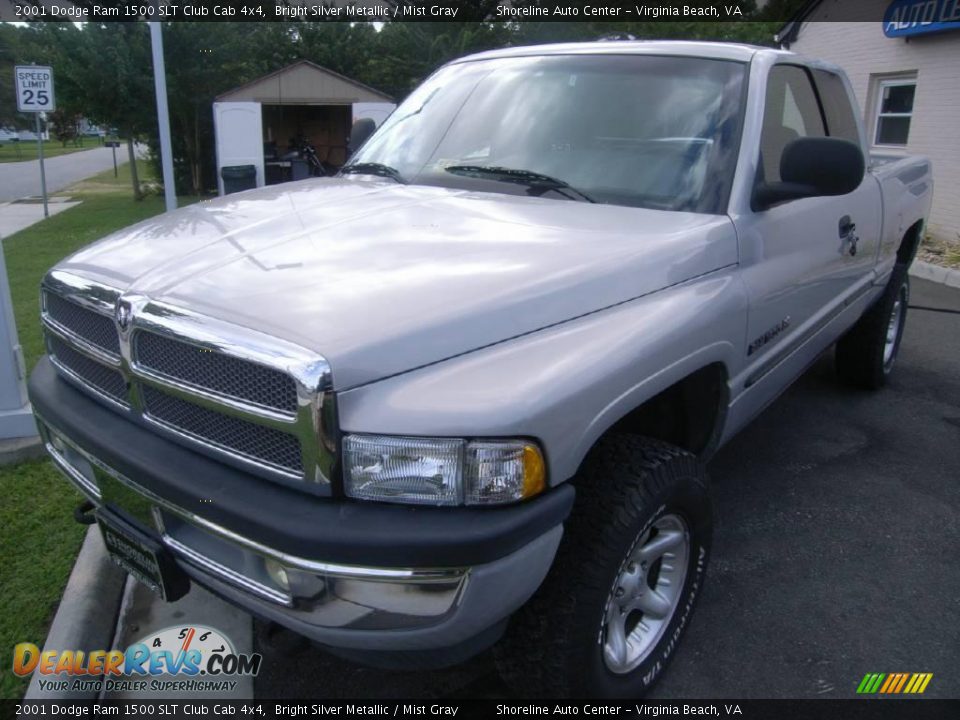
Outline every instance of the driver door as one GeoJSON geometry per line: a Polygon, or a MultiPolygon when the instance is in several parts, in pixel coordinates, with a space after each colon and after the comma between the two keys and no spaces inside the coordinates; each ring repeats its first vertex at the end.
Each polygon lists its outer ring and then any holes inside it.
{"type": "MultiPolygon", "coordinates": [[[[746,354],[749,368],[745,386],[761,383],[773,369],[798,352],[804,356],[790,365],[799,372],[835,338],[820,332],[852,298],[870,287],[881,222],[880,198],[875,181],[867,172],[860,186],[848,195],[797,199],[755,212],[748,229],[741,238],[744,280],[750,297],[746,354]]],[[[760,167],[758,181],[779,181],[780,156],[791,141],[803,137],[845,136],[850,130],[838,121],[827,122],[837,116],[833,107],[826,113],[810,70],[796,65],[776,65],[769,71],[760,148],[760,167]]],[[[774,386],[781,386],[783,378],[777,377],[774,386]]]]}

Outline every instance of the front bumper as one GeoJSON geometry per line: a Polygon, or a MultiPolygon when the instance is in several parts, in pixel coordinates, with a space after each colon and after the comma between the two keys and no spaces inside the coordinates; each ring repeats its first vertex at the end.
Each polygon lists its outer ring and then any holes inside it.
{"type": "Polygon", "coordinates": [[[179,566],[194,580],[254,614],[274,620],[322,644],[344,649],[392,651],[431,650],[463,645],[499,623],[531,597],[551,565],[574,497],[572,487],[562,486],[529,503],[496,509],[406,507],[317,497],[255,477],[187,449],[126,420],[61,379],[45,357],[30,378],[30,396],[47,449],[57,466],[96,505],[118,506],[171,550],[179,566]]]}

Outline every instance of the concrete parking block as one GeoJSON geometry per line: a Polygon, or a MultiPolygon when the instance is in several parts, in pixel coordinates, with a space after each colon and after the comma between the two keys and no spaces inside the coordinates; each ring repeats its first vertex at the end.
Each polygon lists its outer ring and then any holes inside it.
{"type": "MultiPolygon", "coordinates": [[[[42,650],[82,650],[86,652],[110,649],[115,632],[122,590],[126,574],[109,559],[97,526],[90,526],[42,650]]],[[[25,700],[93,700],[98,697],[96,691],[56,690],[41,687],[41,681],[60,680],[73,681],[69,676],[55,677],[34,673],[25,696],[25,700]]]]}
{"type": "Polygon", "coordinates": [[[45,454],[41,440],[39,436],[33,436],[0,440],[0,466],[10,465],[25,461],[43,458],[45,454]]]}
{"type": "MultiPolygon", "coordinates": [[[[194,583],[186,596],[173,603],[163,601],[145,586],[128,577],[113,647],[121,649],[172,627],[206,626],[217,630],[232,641],[237,653],[251,653],[253,644],[252,619],[250,615],[226,603],[194,583]]],[[[174,696],[181,700],[202,699],[245,700],[253,698],[253,677],[232,676],[223,678],[158,675],[150,676],[148,680],[168,681],[181,681],[191,679],[221,679],[236,683],[233,689],[220,692],[173,693],[150,689],[149,681],[146,690],[138,691],[127,690],[103,693],[105,699],[132,701],[169,699],[174,696]]],[[[132,676],[124,679],[143,680],[143,676],[132,676]]]]}

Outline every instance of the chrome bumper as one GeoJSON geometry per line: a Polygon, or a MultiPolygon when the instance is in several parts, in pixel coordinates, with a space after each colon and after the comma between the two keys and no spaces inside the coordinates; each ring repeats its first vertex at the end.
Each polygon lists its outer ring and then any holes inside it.
{"type": "Polygon", "coordinates": [[[470,574],[468,568],[406,569],[349,566],[319,562],[282,553],[252,541],[235,532],[208,521],[158,497],[87,453],[40,417],[38,423],[47,450],[59,470],[69,478],[96,507],[108,502],[121,508],[157,534],[180,562],[273,604],[301,612],[309,612],[314,623],[327,627],[357,627],[382,626],[385,613],[393,627],[413,627],[439,621],[454,609],[470,574]]]}
{"type": "Polygon", "coordinates": [[[396,568],[344,565],[293,556],[248,539],[238,532],[209,521],[154,494],[91,455],[38,414],[37,423],[48,452],[59,470],[96,506],[107,504],[120,508],[161,539],[183,570],[198,582],[253,613],[276,621],[321,643],[343,648],[397,650],[439,648],[462,642],[496,624],[522,605],[538,587],[551,564],[563,530],[559,525],[503,559],[474,567],[436,568],[396,568]]]}

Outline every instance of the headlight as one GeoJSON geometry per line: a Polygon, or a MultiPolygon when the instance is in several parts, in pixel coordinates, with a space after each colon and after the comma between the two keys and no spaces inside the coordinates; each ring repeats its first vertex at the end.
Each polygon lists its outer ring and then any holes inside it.
{"type": "Polygon", "coordinates": [[[545,465],[540,449],[533,443],[521,440],[489,440],[472,442],[456,439],[349,435],[344,438],[344,481],[346,495],[356,498],[423,505],[500,504],[521,500],[540,493],[545,487],[546,479],[545,465]]]}

